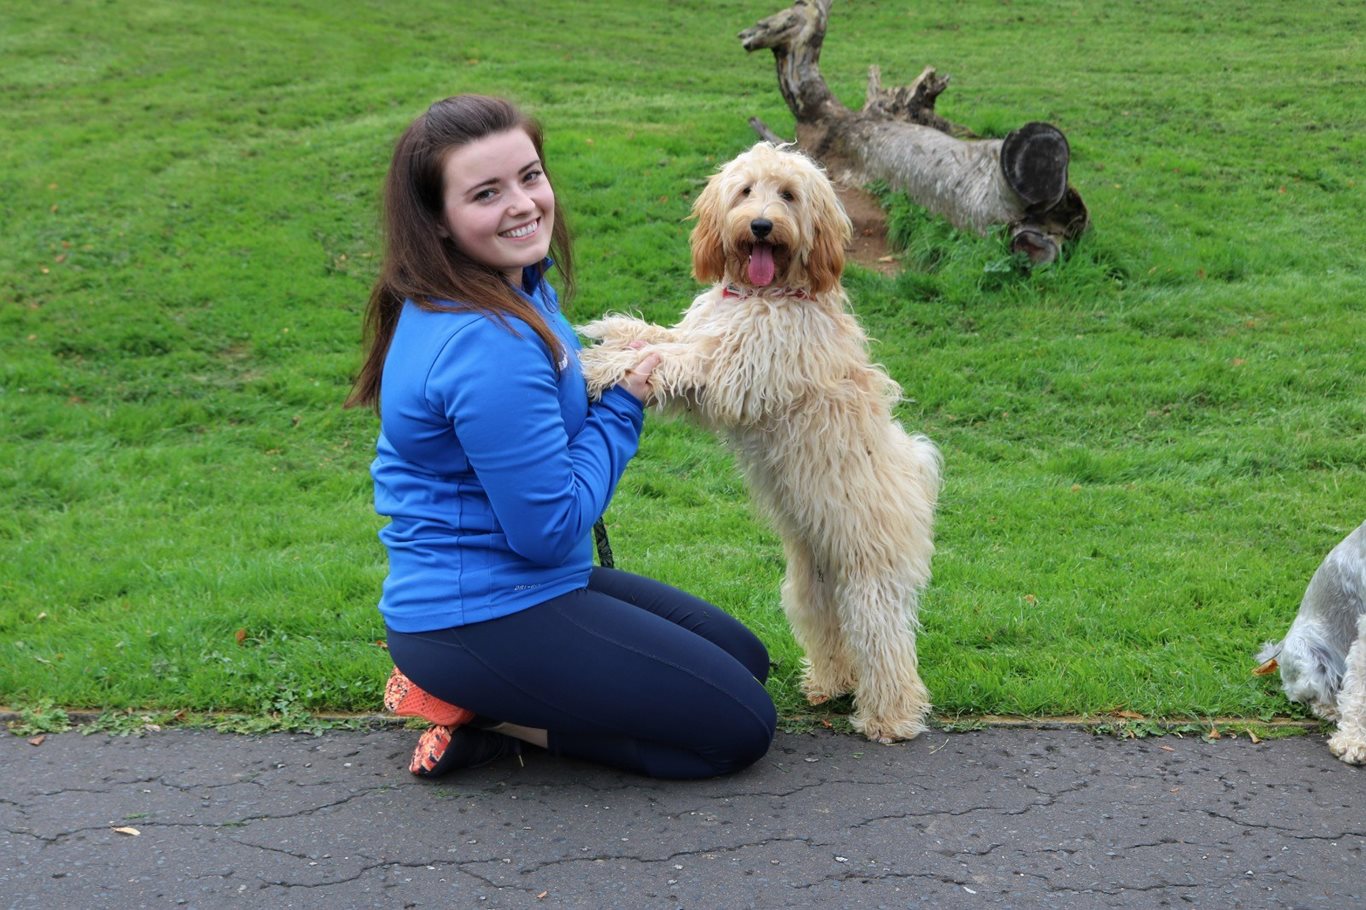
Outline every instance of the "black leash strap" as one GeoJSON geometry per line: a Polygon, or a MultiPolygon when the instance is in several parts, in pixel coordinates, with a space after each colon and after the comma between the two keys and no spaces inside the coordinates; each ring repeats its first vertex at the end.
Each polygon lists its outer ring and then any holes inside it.
{"type": "Polygon", "coordinates": [[[604,521],[600,518],[593,526],[593,532],[596,548],[598,562],[601,567],[608,568],[614,568],[614,560],[604,521]]]}

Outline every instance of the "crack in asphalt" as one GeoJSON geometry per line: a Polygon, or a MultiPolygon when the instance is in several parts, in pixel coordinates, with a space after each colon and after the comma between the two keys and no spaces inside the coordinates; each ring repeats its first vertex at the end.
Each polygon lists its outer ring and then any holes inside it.
{"type": "Polygon", "coordinates": [[[242,899],[319,906],[535,905],[548,893],[605,906],[630,893],[641,907],[775,906],[904,904],[892,889],[983,904],[1143,907],[1164,903],[1289,904],[1309,891],[1336,906],[1360,898],[1364,777],[1330,758],[1321,742],[1181,744],[1179,754],[1144,743],[1106,750],[1078,735],[985,731],[863,756],[863,745],[832,734],[783,735],[773,759],[733,778],[688,785],[654,782],[591,766],[546,760],[518,769],[485,769],[437,786],[410,780],[399,771],[407,755],[391,735],[336,733],[328,740],[157,734],[170,750],[118,741],[94,743],[53,736],[39,752],[20,742],[0,754],[5,773],[0,842],[15,860],[0,864],[0,891],[39,903],[136,906],[173,897],[208,910],[242,899]],[[138,827],[140,838],[114,832],[116,826],[138,827]],[[153,776],[129,771],[161,767],[153,776]]]}
{"type": "Polygon", "coordinates": [[[1346,830],[1331,834],[1314,834],[1299,832],[1292,828],[1267,822],[1256,822],[1246,821],[1208,809],[1203,811],[1205,815],[1244,829],[1274,831],[1296,840],[1333,842],[1353,838],[1366,838],[1366,831],[1346,830]]]}

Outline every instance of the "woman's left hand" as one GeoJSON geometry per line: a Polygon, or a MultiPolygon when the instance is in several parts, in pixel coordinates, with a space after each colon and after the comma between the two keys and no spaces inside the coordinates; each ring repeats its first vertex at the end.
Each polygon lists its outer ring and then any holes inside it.
{"type": "MultiPolygon", "coordinates": [[[[651,391],[649,384],[651,374],[660,361],[660,355],[656,353],[648,353],[631,368],[627,370],[621,384],[626,390],[643,403],[650,397],[651,391]]],[[[632,347],[638,346],[633,342],[632,347]]]]}

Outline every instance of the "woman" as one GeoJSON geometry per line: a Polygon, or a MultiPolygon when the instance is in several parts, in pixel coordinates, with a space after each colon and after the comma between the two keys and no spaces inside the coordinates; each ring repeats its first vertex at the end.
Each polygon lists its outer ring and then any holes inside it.
{"type": "Polygon", "coordinates": [[[518,752],[521,743],[661,778],[700,778],[742,769],[766,753],[775,729],[775,709],[762,684],[769,670],[766,649],[750,631],[718,608],[659,582],[592,564],[591,527],[605,510],[624,468],[637,448],[654,354],[642,359],[622,383],[590,405],[577,356],[578,342],[545,275],[553,262],[569,295],[573,288],[569,234],[544,165],[542,133],[536,124],[502,99],[463,94],[433,104],[398,140],[384,190],[385,257],[366,312],[367,355],[347,405],[374,406],[382,421],[372,473],[377,511],[391,520],[380,533],[390,557],[380,606],[395,667],[385,698],[391,709],[433,721],[419,741],[409,770],[430,777],[518,752]]]}

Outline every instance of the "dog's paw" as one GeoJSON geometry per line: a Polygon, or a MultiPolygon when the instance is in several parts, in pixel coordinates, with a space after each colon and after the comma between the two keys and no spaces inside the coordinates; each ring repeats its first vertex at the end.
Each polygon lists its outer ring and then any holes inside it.
{"type": "Polygon", "coordinates": [[[1340,728],[1329,738],[1328,743],[1329,750],[1334,756],[1349,764],[1358,765],[1366,764],[1366,738],[1352,731],[1348,731],[1340,728]]]}
{"type": "Polygon", "coordinates": [[[855,690],[856,678],[852,667],[843,662],[829,661],[813,662],[809,657],[804,659],[801,683],[801,691],[810,705],[819,705],[850,694],[855,690]]]}
{"type": "Polygon", "coordinates": [[[1314,699],[1309,702],[1309,707],[1312,713],[1321,719],[1330,723],[1337,723],[1339,719],[1339,714],[1336,701],[1314,699]]]}
{"type": "Polygon", "coordinates": [[[814,687],[804,684],[802,690],[808,704],[815,707],[846,696],[853,692],[853,686],[843,687],[814,687]]]}
{"type": "Polygon", "coordinates": [[[641,356],[639,351],[628,348],[614,349],[597,346],[584,349],[580,353],[580,361],[588,391],[588,396],[591,401],[598,401],[606,390],[622,382],[626,374],[639,360],[641,356]]]}
{"type": "Polygon", "coordinates": [[[852,720],[853,727],[865,736],[868,740],[884,744],[890,744],[900,741],[911,740],[928,729],[924,722],[918,719],[909,719],[895,720],[884,718],[866,718],[856,715],[852,720]]]}
{"type": "Polygon", "coordinates": [[[632,341],[654,342],[664,329],[637,318],[620,314],[611,314],[575,328],[580,335],[598,342],[598,346],[610,349],[626,349],[632,341]]]}
{"type": "Polygon", "coordinates": [[[856,712],[852,720],[854,728],[873,741],[887,743],[912,739],[927,730],[926,722],[931,709],[929,694],[918,677],[889,690],[872,687],[861,687],[855,697],[856,712]]]}

